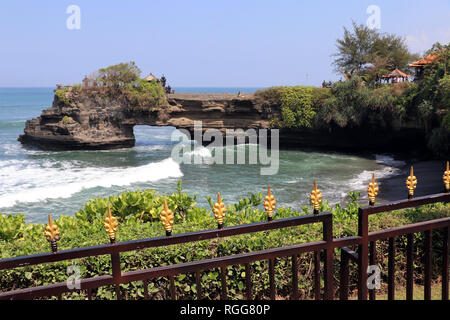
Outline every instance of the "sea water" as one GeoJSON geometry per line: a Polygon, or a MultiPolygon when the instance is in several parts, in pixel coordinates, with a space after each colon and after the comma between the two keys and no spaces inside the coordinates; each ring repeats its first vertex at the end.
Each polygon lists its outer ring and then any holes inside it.
{"type": "MultiPolygon", "coordinates": [[[[205,158],[203,164],[179,164],[170,157],[175,142],[170,139],[175,127],[136,126],[134,130],[136,138],[136,146],[132,148],[103,151],[45,151],[23,146],[16,140],[23,131],[26,120],[39,116],[42,110],[51,106],[53,98],[53,88],[0,88],[0,212],[7,214],[24,213],[27,222],[45,222],[47,215],[74,215],[90,198],[116,195],[124,191],[140,189],[153,189],[162,194],[175,193],[178,180],[183,180],[183,190],[191,194],[197,193],[198,206],[210,208],[204,196],[215,197],[219,190],[226,203],[235,203],[241,198],[259,192],[265,193],[268,183],[278,201],[276,206],[290,206],[294,209],[307,204],[314,179],[322,191],[324,199],[333,204],[344,201],[349,191],[360,191],[363,195],[373,171],[377,179],[398,173],[403,162],[394,160],[391,156],[374,154],[354,155],[325,152],[293,151],[279,151],[279,173],[271,176],[260,176],[260,165],[250,164],[208,164],[207,158],[212,156],[209,149],[201,147],[192,152],[195,156],[205,158]]],[[[176,92],[252,92],[258,88],[174,88],[176,92]]],[[[237,146],[232,149],[246,148],[250,146],[237,146]]]]}

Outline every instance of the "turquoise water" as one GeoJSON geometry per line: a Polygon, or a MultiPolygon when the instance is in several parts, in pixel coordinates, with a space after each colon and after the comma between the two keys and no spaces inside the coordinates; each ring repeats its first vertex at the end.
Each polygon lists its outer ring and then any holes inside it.
{"type": "MultiPolygon", "coordinates": [[[[26,120],[39,116],[42,110],[51,106],[54,88],[0,88],[0,213],[23,213],[28,221],[45,221],[47,214],[57,215],[61,214],[72,215],[92,197],[103,197],[129,190],[152,188],[161,193],[171,193],[175,191],[177,181],[182,179],[185,191],[198,194],[199,206],[209,207],[204,196],[214,196],[219,190],[228,204],[256,192],[265,192],[268,184],[272,187],[273,193],[277,198],[278,204],[294,207],[307,204],[313,181],[316,179],[325,199],[333,203],[342,201],[350,190],[360,190],[364,192],[373,171],[378,178],[395,173],[402,163],[394,160],[388,155],[367,155],[361,156],[331,153],[292,151],[280,151],[280,161],[278,174],[271,176],[260,176],[260,165],[244,164],[239,165],[195,164],[178,164],[170,157],[174,144],[170,136],[176,128],[135,126],[136,144],[135,148],[106,151],[78,151],[52,152],[23,147],[16,139],[22,133],[26,120]]],[[[175,88],[176,92],[251,92],[257,88],[175,88]]],[[[205,147],[192,152],[206,162],[212,154],[205,147]]],[[[235,148],[250,148],[247,146],[239,146],[235,148]]]]}

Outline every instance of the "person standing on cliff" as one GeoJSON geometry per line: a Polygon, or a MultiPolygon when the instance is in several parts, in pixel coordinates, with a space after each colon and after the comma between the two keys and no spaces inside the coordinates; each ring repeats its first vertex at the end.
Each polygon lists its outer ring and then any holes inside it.
{"type": "Polygon", "coordinates": [[[240,97],[240,91],[239,89],[237,96],[238,97],[240,97]]]}

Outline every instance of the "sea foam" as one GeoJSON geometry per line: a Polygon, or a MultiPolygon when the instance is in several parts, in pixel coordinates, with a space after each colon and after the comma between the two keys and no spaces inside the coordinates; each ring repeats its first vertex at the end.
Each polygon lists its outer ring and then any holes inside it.
{"type": "Polygon", "coordinates": [[[55,198],[67,198],[82,190],[98,187],[124,186],[139,183],[150,182],[168,178],[176,178],[184,176],[179,165],[171,157],[164,160],[136,167],[115,167],[111,168],[101,167],[80,167],[79,163],[67,161],[60,163],[48,161],[40,164],[17,160],[0,161],[0,178],[2,182],[2,190],[0,190],[0,207],[10,207],[19,202],[35,202],[55,198]]]}

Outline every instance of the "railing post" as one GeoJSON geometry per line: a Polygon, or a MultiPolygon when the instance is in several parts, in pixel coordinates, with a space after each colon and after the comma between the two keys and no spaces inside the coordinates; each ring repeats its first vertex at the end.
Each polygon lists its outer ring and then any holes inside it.
{"type": "Polygon", "coordinates": [[[330,213],[329,218],[326,219],[323,225],[323,239],[327,242],[327,246],[325,250],[324,273],[324,282],[325,286],[324,293],[324,300],[334,300],[334,287],[333,280],[334,282],[333,272],[333,268],[334,260],[333,262],[334,254],[333,239],[332,220],[332,216],[330,213]]]}
{"type": "Polygon", "coordinates": [[[359,207],[358,218],[358,234],[361,238],[361,243],[358,247],[358,300],[367,300],[368,290],[367,285],[368,253],[368,214],[363,212],[359,207]]]}
{"type": "Polygon", "coordinates": [[[341,253],[340,272],[340,300],[348,300],[348,296],[349,290],[348,286],[349,284],[349,257],[346,251],[342,248],[341,249],[341,253]]]}
{"type": "MultiPolygon", "coordinates": [[[[121,299],[120,290],[121,271],[120,266],[120,253],[118,252],[111,253],[111,258],[112,274],[115,285],[115,288],[118,301],[121,299]]],[[[109,204],[107,210],[107,215],[104,222],[104,227],[106,231],[109,236],[111,246],[114,246],[116,242],[116,235],[118,224],[117,218],[112,215],[109,204]]]]}
{"type": "MultiPolygon", "coordinates": [[[[376,265],[376,259],[377,261],[376,252],[376,241],[372,241],[370,242],[369,253],[369,262],[371,266],[376,265]]],[[[371,288],[373,289],[369,290],[369,300],[376,300],[376,288],[371,288]]]]}
{"type": "MultiPolygon", "coordinates": [[[[114,280],[117,299],[119,300],[121,299],[120,290],[121,271],[120,264],[120,254],[118,253],[113,253],[111,254],[112,274],[114,280]]],[[[114,245],[114,243],[111,244],[114,245]]]]}
{"type": "Polygon", "coordinates": [[[394,300],[395,298],[395,238],[391,237],[390,239],[389,237],[388,258],[388,300],[394,300]]]}
{"type": "Polygon", "coordinates": [[[432,230],[427,230],[426,232],[425,230],[424,261],[425,266],[424,283],[424,300],[431,300],[431,284],[432,262],[432,230]]]}
{"type": "Polygon", "coordinates": [[[413,300],[413,294],[414,286],[413,288],[414,281],[413,274],[414,270],[413,266],[414,248],[414,234],[410,233],[408,234],[407,235],[407,246],[406,251],[407,249],[406,256],[407,254],[406,269],[407,272],[406,277],[406,299],[409,300],[413,300]]]}
{"type": "Polygon", "coordinates": [[[449,293],[448,295],[449,287],[449,265],[448,261],[449,255],[448,256],[450,238],[449,227],[445,227],[447,228],[444,228],[443,237],[443,255],[442,276],[442,300],[448,300],[449,298],[449,293]]]}

